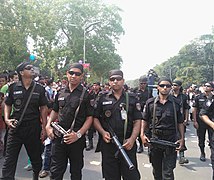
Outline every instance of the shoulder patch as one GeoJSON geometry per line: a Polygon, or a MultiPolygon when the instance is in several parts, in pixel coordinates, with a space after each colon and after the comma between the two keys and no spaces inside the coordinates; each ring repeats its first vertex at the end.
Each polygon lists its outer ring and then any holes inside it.
{"type": "Polygon", "coordinates": [[[141,111],[141,104],[140,103],[136,103],[136,109],[139,111],[141,111]]]}

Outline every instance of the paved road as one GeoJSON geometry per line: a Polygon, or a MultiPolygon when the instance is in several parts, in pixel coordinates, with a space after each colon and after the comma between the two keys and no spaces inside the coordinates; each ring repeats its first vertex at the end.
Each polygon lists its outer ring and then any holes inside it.
{"type": "MultiPolygon", "coordinates": [[[[175,174],[176,180],[195,180],[193,179],[202,180],[211,180],[212,173],[212,169],[210,163],[209,157],[210,155],[210,151],[208,145],[206,145],[206,154],[207,158],[208,158],[206,162],[201,162],[199,159],[199,149],[197,145],[197,137],[195,131],[191,122],[187,129],[186,138],[187,138],[186,142],[188,149],[186,152],[186,156],[187,156],[190,162],[188,164],[180,166],[177,162],[177,166],[175,170],[175,174]]],[[[101,174],[101,170],[100,161],[101,163],[100,153],[94,153],[94,150],[90,151],[85,151],[85,165],[83,171],[83,180],[102,180],[101,174]]],[[[138,158],[139,168],[141,175],[142,180],[153,180],[152,172],[152,168],[148,160],[146,149],[145,148],[145,152],[137,155],[138,158]]],[[[32,172],[25,171],[23,168],[27,162],[27,158],[26,153],[24,149],[22,149],[18,162],[16,176],[16,180],[30,180],[32,172]]],[[[64,177],[64,180],[69,180],[69,174],[67,170],[64,177]]],[[[3,159],[0,159],[0,171],[2,167],[3,159]]],[[[48,180],[50,178],[43,178],[44,180],[48,180]]],[[[97,137],[95,137],[96,142],[97,137]]],[[[0,174],[1,177],[1,171],[0,174]]]]}

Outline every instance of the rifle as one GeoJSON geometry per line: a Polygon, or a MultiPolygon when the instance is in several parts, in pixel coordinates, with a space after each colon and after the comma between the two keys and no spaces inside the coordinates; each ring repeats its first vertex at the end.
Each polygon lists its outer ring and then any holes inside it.
{"type": "Polygon", "coordinates": [[[66,135],[64,134],[68,134],[68,132],[56,122],[51,122],[51,126],[53,127],[54,133],[57,137],[60,137],[66,135]]]}
{"type": "Polygon", "coordinates": [[[162,149],[171,148],[175,148],[179,147],[179,144],[178,143],[174,143],[169,141],[163,140],[161,140],[157,138],[151,138],[149,142],[153,147],[157,147],[162,149]]]}
{"type": "Polygon", "coordinates": [[[108,123],[108,127],[109,127],[108,129],[110,134],[112,138],[112,140],[115,144],[118,150],[118,152],[116,152],[116,155],[119,151],[120,152],[122,156],[126,162],[129,168],[129,170],[133,170],[135,167],[128,156],[124,149],[124,148],[119,141],[117,136],[113,130],[108,123]]]}

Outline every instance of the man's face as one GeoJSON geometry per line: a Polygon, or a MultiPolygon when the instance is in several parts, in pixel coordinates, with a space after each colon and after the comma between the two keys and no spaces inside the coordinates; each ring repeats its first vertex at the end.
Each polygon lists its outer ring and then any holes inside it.
{"type": "Polygon", "coordinates": [[[14,75],[12,81],[14,82],[18,82],[19,80],[19,79],[18,75],[14,75]]]}
{"type": "Polygon", "coordinates": [[[28,77],[27,78],[31,77],[31,78],[35,75],[34,68],[32,65],[29,65],[25,66],[25,68],[21,71],[21,75],[24,77],[28,77]]]}
{"type": "Polygon", "coordinates": [[[5,78],[0,78],[0,88],[6,84],[7,83],[5,78]]]}
{"type": "Polygon", "coordinates": [[[211,85],[212,84],[206,83],[204,85],[204,91],[207,92],[211,92],[213,89],[211,85]]]}
{"type": "Polygon", "coordinates": [[[175,92],[176,91],[180,89],[180,86],[178,84],[174,83],[173,84],[172,88],[175,92]]]}
{"type": "Polygon", "coordinates": [[[140,89],[145,89],[147,86],[147,82],[140,82],[140,89]]]}
{"type": "Polygon", "coordinates": [[[171,84],[169,83],[171,82],[165,81],[161,81],[157,87],[160,94],[164,95],[168,95],[170,92],[172,88],[171,84]]]}
{"type": "Polygon", "coordinates": [[[80,69],[76,68],[71,68],[68,72],[67,70],[66,76],[67,74],[68,82],[72,85],[78,85],[81,81],[83,77],[83,74],[80,69]]]}
{"type": "Polygon", "coordinates": [[[124,84],[124,79],[120,76],[116,76],[118,77],[111,77],[109,80],[110,87],[114,90],[119,90],[123,88],[124,84]]]}

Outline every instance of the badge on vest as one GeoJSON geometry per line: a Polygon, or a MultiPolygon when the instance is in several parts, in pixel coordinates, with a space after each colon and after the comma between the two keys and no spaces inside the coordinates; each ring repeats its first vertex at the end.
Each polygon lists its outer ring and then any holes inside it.
{"type": "Polygon", "coordinates": [[[109,118],[111,115],[112,114],[110,110],[106,110],[105,113],[104,113],[107,118],[109,118]]]}
{"type": "Polygon", "coordinates": [[[102,105],[109,105],[114,103],[111,101],[106,101],[108,102],[103,102],[102,105]]]}
{"type": "Polygon", "coordinates": [[[125,103],[121,103],[120,105],[121,111],[121,116],[122,120],[126,120],[127,118],[127,111],[125,109],[126,104],[125,103]]]}
{"type": "Polygon", "coordinates": [[[22,94],[22,91],[14,91],[13,95],[14,93],[14,95],[18,94],[22,94]]]}

